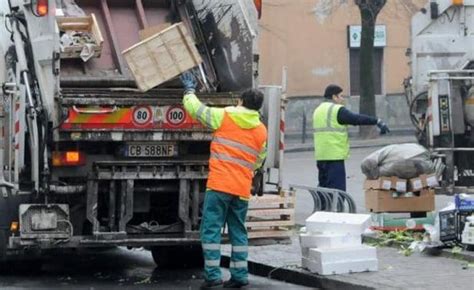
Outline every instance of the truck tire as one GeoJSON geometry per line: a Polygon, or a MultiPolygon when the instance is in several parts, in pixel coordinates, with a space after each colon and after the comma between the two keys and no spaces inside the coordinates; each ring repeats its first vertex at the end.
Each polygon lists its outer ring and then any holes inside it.
{"type": "Polygon", "coordinates": [[[33,257],[30,259],[20,259],[10,258],[7,262],[6,257],[6,252],[7,248],[9,231],[4,229],[0,229],[0,274],[6,274],[22,272],[32,273],[36,273],[40,272],[44,261],[38,257],[33,257]]]}
{"type": "Polygon", "coordinates": [[[158,268],[165,269],[183,268],[188,268],[201,267],[203,264],[203,259],[201,247],[200,245],[187,245],[183,246],[165,246],[153,247],[151,250],[153,259],[158,268]]]}
{"type": "Polygon", "coordinates": [[[0,229],[0,274],[3,274],[9,267],[7,266],[6,259],[7,238],[7,231],[3,229],[0,229]]]}
{"type": "Polygon", "coordinates": [[[1,262],[5,259],[6,255],[7,241],[7,234],[6,230],[2,229],[0,229],[0,262],[1,262]]]}

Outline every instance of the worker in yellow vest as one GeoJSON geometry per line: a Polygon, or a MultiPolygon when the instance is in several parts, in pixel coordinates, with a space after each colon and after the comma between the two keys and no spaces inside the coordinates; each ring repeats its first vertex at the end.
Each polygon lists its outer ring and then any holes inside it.
{"type": "Polygon", "coordinates": [[[205,263],[204,268],[204,276],[205,280],[201,288],[206,289],[224,286],[224,288],[239,288],[248,285],[248,269],[247,264],[248,248],[248,240],[245,222],[251,192],[252,180],[255,170],[261,167],[266,154],[267,129],[260,120],[259,110],[263,103],[263,94],[258,90],[250,89],[243,92],[237,106],[222,108],[209,107],[200,102],[194,93],[196,85],[196,81],[191,73],[184,73],[181,78],[185,89],[183,101],[185,110],[195,119],[214,131],[210,150],[209,173],[203,209],[200,233],[205,263]],[[231,279],[223,283],[221,276],[220,263],[221,231],[227,222],[229,236],[232,247],[230,266],[231,279]]]}
{"type": "Polygon", "coordinates": [[[386,134],[390,131],[386,124],[380,119],[371,116],[360,114],[355,114],[344,107],[345,100],[342,93],[343,89],[336,85],[329,85],[326,89],[324,95],[325,100],[316,108],[313,114],[313,121],[315,152],[315,157],[317,164],[318,171],[319,187],[333,188],[346,191],[346,177],[344,161],[349,157],[349,152],[350,148],[348,134],[348,125],[376,125],[379,129],[381,134],[386,134]]]}

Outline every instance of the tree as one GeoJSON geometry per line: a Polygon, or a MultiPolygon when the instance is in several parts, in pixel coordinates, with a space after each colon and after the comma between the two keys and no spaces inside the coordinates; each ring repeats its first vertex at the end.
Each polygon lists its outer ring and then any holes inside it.
{"type": "MultiPolygon", "coordinates": [[[[377,16],[386,3],[386,0],[355,0],[355,4],[359,7],[361,18],[361,26],[360,63],[360,101],[359,105],[360,109],[360,113],[374,116],[376,115],[375,98],[373,73],[372,75],[373,67],[374,33],[377,16]]],[[[366,138],[370,136],[373,128],[364,126],[361,126],[359,133],[361,137],[366,138]]]]}
{"type": "MultiPolygon", "coordinates": [[[[373,69],[373,59],[374,35],[376,20],[379,13],[385,6],[388,0],[353,0],[353,3],[358,6],[361,18],[362,32],[361,30],[360,59],[360,104],[359,102],[360,113],[371,115],[376,115],[375,102],[374,82],[372,73],[373,69]]],[[[419,10],[424,1],[404,0],[393,0],[386,6],[385,11],[392,19],[401,19],[408,15],[412,15],[419,10]]],[[[349,6],[349,0],[319,0],[313,11],[321,24],[341,7],[345,6],[349,6]]],[[[367,138],[371,136],[374,129],[372,126],[361,126],[359,130],[361,137],[367,138]]]]}

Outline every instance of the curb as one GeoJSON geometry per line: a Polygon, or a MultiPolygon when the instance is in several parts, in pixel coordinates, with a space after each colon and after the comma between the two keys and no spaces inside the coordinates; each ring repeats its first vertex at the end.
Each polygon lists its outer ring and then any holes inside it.
{"type": "MultiPolygon", "coordinates": [[[[323,289],[353,289],[360,290],[377,289],[375,288],[366,286],[337,280],[329,278],[331,276],[320,276],[299,268],[291,269],[280,267],[279,268],[248,260],[248,272],[254,275],[298,285],[309,287],[315,287],[323,289]]],[[[222,254],[221,265],[222,267],[229,268],[230,261],[230,257],[222,254]]]]}
{"type": "MultiPolygon", "coordinates": [[[[354,144],[350,146],[351,149],[362,148],[366,148],[381,147],[393,144],[393,142],[388,141],[383,143],[362,144],[354,144]]],[[[304,146],[292,148],[285,149],[284,152],[287,153],[303,152],[312,151],[314,150],[314,148],[311,144],[311,146],[304,146]]]]}
{"type": "MultiPolygon", "coordinates": [[[[351,149],[362,148],[367,148],[380,147],[390,145],[394,143],[390,142],[385,142],[387,143],[375,144],[355,144],[350,146],[351,149]]],[[[284,150],[285,153],[289,153],[304,152],[312,151],[315,149],[311,146],[306,146],[308,147],[303,147],[289,148],[284,150]]]]}
{"type": "MultiPolygon", "coordinates": [[[[391,139],[382,139],[378,142],[377,139],[373,140],[353,140],[350,146],[351,149],[358,148],[366,148],[381,147],[394,144],[394,138],[389,138],[391,139]]],[[[307,145],[300,144],[300,146],[297,145],[291,148],[288,148],[283,151],[286,153],[305,152],[309,151],[313,151],[314,149],[312,142],[307,145]]],[[[406,135],[399,135],[401,139],[407,138],[406,137],[406,135]]],[[[416,142],[416,139],[414,139],[413,142],[416,142]]],[[[408,142],[412,140],[406,140],[408,142]]],[[[413,138],[415,138],[414,135],[413,138]]]]}

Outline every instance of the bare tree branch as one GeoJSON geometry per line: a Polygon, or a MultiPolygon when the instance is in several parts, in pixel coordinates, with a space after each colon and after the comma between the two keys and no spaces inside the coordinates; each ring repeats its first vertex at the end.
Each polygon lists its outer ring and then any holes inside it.
{"type": "Polygon", "coordinates": [[[324,22],[324,20],[335,12],[341,5],[349,3],[348,2],[348,0],[320,0],[316,5],[312,12],[315,13],[315,14],[317,18],[320,23],[324,22]]]}

